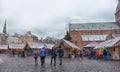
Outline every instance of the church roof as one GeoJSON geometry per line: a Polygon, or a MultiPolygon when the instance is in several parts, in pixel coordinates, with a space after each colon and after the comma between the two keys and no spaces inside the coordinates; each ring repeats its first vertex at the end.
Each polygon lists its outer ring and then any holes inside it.
{"type": "Polygon", "coordinates": [[[101,22],[97,23],[74,23],[76,24],[73,23],[69,25],[70,32],[71,31],[78,30],[76,31],[81,30],[109,30],[116,29],[120,29],[120,26],[117,26],[119,25],[115,22],[101,22]]]}

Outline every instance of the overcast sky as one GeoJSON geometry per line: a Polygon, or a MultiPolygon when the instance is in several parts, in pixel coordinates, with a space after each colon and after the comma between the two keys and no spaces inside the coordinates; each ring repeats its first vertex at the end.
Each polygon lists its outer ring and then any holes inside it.
{"type": "Polygon", "coordinates": [[[79,22],[81,23],[86,22],[84,23],[93,22],[107,22],[107,21],[111,22],[115,21],[114,12],[115,14],[117,4],[117,0],[0,0],[0,31],[2,32],[5,19],[6,17],[7,19],[7,32],[11,34],[14,33],[18,33],[22,34],[26,32],[27,31],[33,31],[31,32],[40,37],[50,36],[54,36],[58,38],[62,38],[64,35],[66,30],[66,26],[68,26],[68,23],[73,22],[79,22]]]}

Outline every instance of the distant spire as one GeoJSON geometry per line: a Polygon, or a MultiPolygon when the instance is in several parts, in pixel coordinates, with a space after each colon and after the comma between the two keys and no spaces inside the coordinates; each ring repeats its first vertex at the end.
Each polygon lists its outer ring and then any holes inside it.
{"type": "Polygon", "coordinates": [[[5,33],[7,33],[6,30],[6,20],[5,18],[4,28],[3,29],[3,33],[7,34],[5,33]]]}

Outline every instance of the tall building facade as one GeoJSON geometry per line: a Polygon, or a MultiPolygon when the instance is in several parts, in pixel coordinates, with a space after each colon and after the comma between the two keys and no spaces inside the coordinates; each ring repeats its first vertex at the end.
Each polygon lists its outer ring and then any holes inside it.
{"type": "Polygon", "coordinates": [[[0,33],[0,45],[6,45],[7,44],[6,41],[8,37],[8,34],[0,33]]]}
{"type": "Polygon", "coordinates": [[[120,0],[118,0],[118,4],[116,10],[115,16],[116,20],[115,18],[116,21],[116,23],[117,21],[120,26],[120,0]]]}
{"type": "Polygon", "coordinates": [[[38,42],[38,37],[32,34],[31,31],[27,31],[29,32],[25,33],[25,35],[21,35],[19,39],[21,40],[19,40],[20,42],[21,43],[27,44],[25,43],[29,42],[38,42]]]}
{"type": "Polygon", "coordinates": [[[73,23],[69,24],[69,32],[73,42],[81,48],[84,48],[82,47],[90,43],[91,42],[95,41],[99,43],[104,41],[115,37],[120,36],[120,0],[118,0],[118,4],[115,15],[116,19],[116,22],[105,22],[91,23],[73,23]]]}
{"type": "Polygon", "coordinates": [[[8,36],[7,40],[6,41],[7,44],[19,44],[20,43],[19,38],[20,37],[14,36],[8,36]]]}

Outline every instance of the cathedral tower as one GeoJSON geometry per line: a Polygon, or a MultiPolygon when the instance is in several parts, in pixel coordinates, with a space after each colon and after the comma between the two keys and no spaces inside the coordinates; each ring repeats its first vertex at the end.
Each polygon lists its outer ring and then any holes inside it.
{"type": "Polygon", "coordinates": [[[5,18],[4,28],[3,29],[3,33],[6,34],[7,33],[6,30],[6,20],[5,18]]]}

